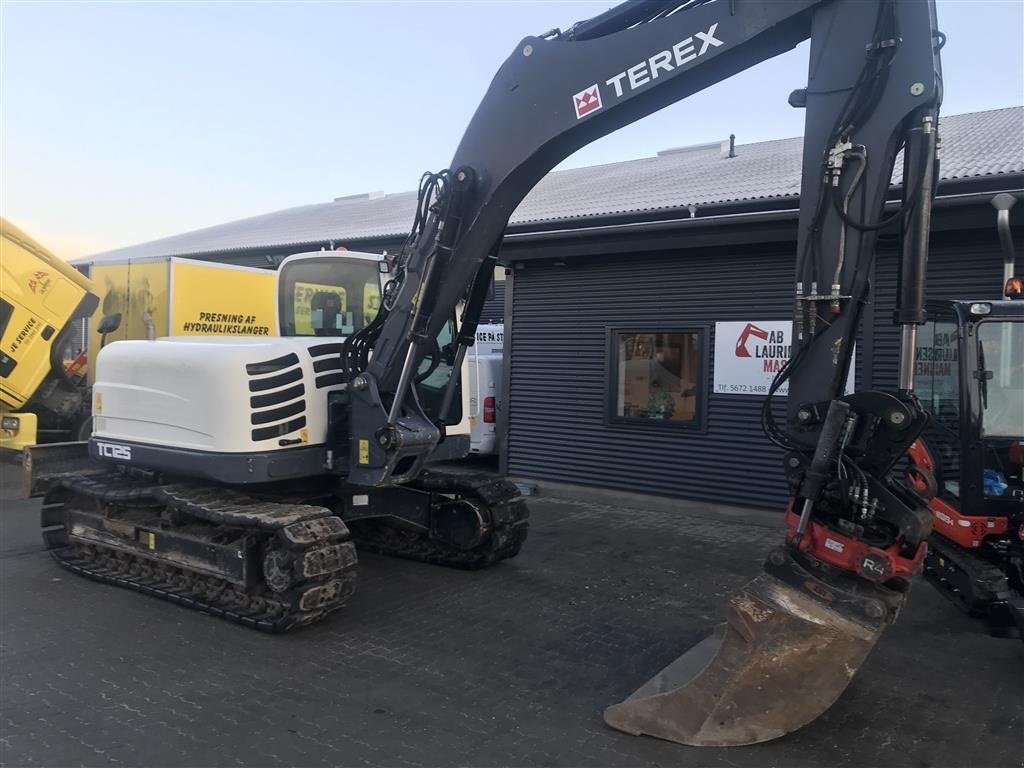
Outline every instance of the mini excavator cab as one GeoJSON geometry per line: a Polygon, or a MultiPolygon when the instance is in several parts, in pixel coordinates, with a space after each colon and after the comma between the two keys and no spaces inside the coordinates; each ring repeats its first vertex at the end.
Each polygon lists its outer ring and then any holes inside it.
{"type": "Polygon", "coordinates": [[[929,500],[934,529],[925,565],[925,577],[968,614],[985,619],[993,635],[1024,637],[1024,307],[1020,278],[1014,276],[1014,252],[1008,213],[1017,200],[1004,192],[993,199],[1004,259],[1004,300],[957,300],[928,303],[928,321],[918,330],[916,392],[932,420],[908,452],[907,480],[929,500]]]}
{"type": "Polygon", "coordinates": [[[956,605],[970,615],[983,619],[993,635],[1024,638],[1024,301],[957,301],[929,304],[929,321],[919,330],[917,393],[933,419],[909,451],[908,481],[929,500],[934,529],[925,563],[925,577],[956,605]]]}
{"type": "Polygon", "coordinates": [[[929,320],[919,331],[917,348],[918,362],[916,392],[933,417],[923,434],[934,461],[933,479],[915,475],[924,490],[979,515],[1003,516],[1024,505],[1024,478],[1022,472],[1024,433],[1024,301],[948,301],[929,304],[929,320]]]}

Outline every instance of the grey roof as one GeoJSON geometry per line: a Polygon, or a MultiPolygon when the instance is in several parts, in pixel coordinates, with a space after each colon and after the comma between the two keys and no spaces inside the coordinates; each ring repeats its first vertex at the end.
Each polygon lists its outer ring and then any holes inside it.
{"type": "MultiPolygon", "coordinates": [[[[661,152],[654,157],[554,172],[545,177],[519,206],[509,221],[514,225],[539,225],[619,214],[643,214],[661,210],[796,196],[799,192],[802,137],[738,145],[735,158],[728,158],[717,143],[661,152]]],[[[298,246],[330,241],[343,242],[405,235],[412,221],[415,204],[414,191],[394,194],[355,196],[273,212],[106,252],[76,261],[81,263],[161,256],[187,256],[254,248],[298,246]]],[[[942,180],[1024,173],[1024,107],[1015,107],[942,117],[942,180]]],[[[899,163],[893,180],[901,178],[899,163]]]]}

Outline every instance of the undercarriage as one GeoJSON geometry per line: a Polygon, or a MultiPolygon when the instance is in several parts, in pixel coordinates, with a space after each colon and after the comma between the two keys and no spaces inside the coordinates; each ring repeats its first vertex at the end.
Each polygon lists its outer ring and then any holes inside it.
{"type": "Polygon", "coordinates": [[[1012,542],[1001,542],[1002,546],[987,542],[981,550],[970,550],[938,534],[932,534],[929,543],[929,549],[925,564],[924,575],[943,595],[968,615],[985,620],[991,634],[1000,637],[1018,637],[1024,640],[1024,548],[1012,546],[1012,542]]]}
{"type": "Polygon", "coordinates": [[[98,474],[64,476],[45,494],[41,517],[45,544],[58,564],[88,578],[132,589],[264,631],[278,632],[313,623],[342,607],[355,591],[357,549],[466,569],[478,569],[515,556],[528,536],[528,511],[513,484],[489,478],[435,471],[426,472],[410,487],[367,491],[342,484],[328,494],[322,487],[305,496],[288,486],[239,490],[230,487],[131,474],[116,470],[98,474]]]}

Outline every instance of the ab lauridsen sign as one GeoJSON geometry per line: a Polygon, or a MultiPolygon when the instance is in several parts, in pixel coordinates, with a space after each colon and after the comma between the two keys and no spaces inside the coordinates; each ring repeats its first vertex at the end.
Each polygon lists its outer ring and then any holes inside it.
{"type": "MultiPolygon", "coordinates": [[[[776,374],[789,359],[792,351],[791,331],[792,323],[788,321],[739,321],[715,322],[714,371],[713,391],[717,394],[766,395],[776,374]]],[[[846,392],[853,392],[853,372],[855,368],[855,353],[847,379],[846,392]]],[[[788,382],[780,387],[776,394],[787,395],[788,391],[788,382]]]]}

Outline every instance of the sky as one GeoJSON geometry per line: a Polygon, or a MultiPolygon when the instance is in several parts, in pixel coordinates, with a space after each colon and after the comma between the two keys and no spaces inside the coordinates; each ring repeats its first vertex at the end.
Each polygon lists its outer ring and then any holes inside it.
{"type": "MultiPolygon", "coordinates": [[[[445,168],[492,75],[522,39],[605,11],[613,2],[361,2],[304,3],[0,2],[0,213],[62,257],[73,258],[263,213],[370,191],[399,192],[414,189],[422,171],[445,168]]],[[[560,166],[575,167],[651,156],[661,149],[722,140],[735,132],[738,144],[801,135],[803,112],[787,106],[787,95],[806,82],[807,43],[585,147],[560,166]]],[[[939,25],[949,38],[943,53],[945,115],[1024,104],[1024,0],[939,0],[939,25]]]]}

